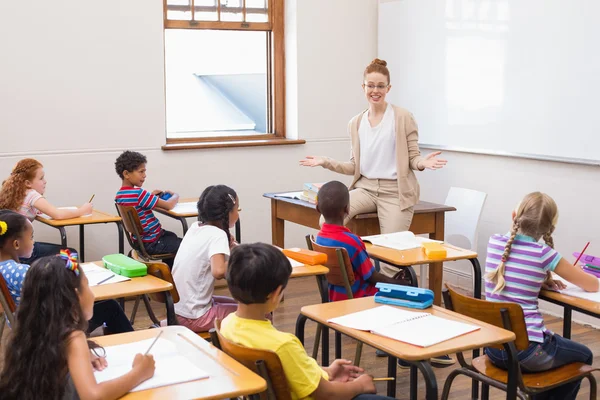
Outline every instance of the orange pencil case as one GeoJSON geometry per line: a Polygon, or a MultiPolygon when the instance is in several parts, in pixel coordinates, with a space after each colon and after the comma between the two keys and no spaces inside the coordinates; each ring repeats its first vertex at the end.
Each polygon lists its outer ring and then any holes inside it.
{"type": "Polygon", "coordinates": [[[427,256],[432,259],[441,259],[445,258],[447,254],[447,250],[440,243],[434,242],[423,242],[422,245],[424,251],[427,256]]]}
{"type": "Polygon", "coordinates": [[[325,264],[327,261],[327,255],[323,253],[312,251],[307,249],[295,248],[288,249],[283,249],[283,253],[288,257],[292,259],[305,264],[312,265],[325,264]]]}

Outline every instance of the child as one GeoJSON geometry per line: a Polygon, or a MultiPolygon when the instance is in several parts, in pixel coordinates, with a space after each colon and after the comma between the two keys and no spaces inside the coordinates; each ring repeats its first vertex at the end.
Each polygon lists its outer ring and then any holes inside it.
{"type": "MultiPolygon", "coordinates": [[[[0,274],[5,281],[15,303],[18,307],[21,300],[21,291],[24,279],[31,266],[19,262],[19,258],[28,258],[31,254],[34,247],[33,232],[33,226],[23,215],[9,210],[0,210],[0,274]]],[[[89,333],[105,323],[110,333],[119,333],[133,331],[131,324],[118,303],[112,299],[94,303],[93,310],[93,317],[89,320],[89,333]]],[[[73,254],[75,258],[77,253],[72,253],[67,250],[62,250],[66,254],[73,254]]]]}
{"type": "Polygon", "coordinates": [[[224,185],[208,186],[201,195],[197,204],[199,222],[193,224],[187,232],[175,259],[173,274],[174,281],[179,293],[180,301],[174,305],[179,323],[196,332],[207,331],[213,327],[215,318],[223,319],[227,315],[235,311],[237,307],[235,300],[222,296],[213,296],[215,279],[221,279],[225,277],[230,248],[235,243],[229,231],[239,219],[239,200],[234,190],[224,185]]]}
{"type": "MultiPolygon", "coordinates": [[[[143,229],[142,240],[149,255],[162,254],[173,254],[177,253],[182,240],[172,232],[164,230],[152,211],[156,207],[171,210],[177,205],[180,196],[170,191],[153,190],[152,194],[141,188],[146,178],[146,157],[140,153],[131,151],[124,151],[117,159],[115,163],[116,172],[122,180],[122,186],[116,195],[115,202],[121,205],[135,207],[140,219],[143,229]],[[162,192],[172,195],[168,200],[163,200],[159,196],[162,192]]],[[[173,257],[164,261],[171,267],[173,266],[173,257]]]]}
{"type": "MultiPolygon", "coordinates": [[[[34,159],[28,158],[19,161],[12,171],[11,175],[3,182],[0,192],[0,209],[6,209],[16,211],[25,216],[32,222],[39,215],[43,213],[57,220],[73,218],[92,213],[92,203],[86,203],[74,210],[57,208],[47,201],[43,196],[45,192],[46,184],[45,174],[42,163],[34,159]]],[[[20,261],[29,265],[37,259],[45,256],[58,254],[62,247],[56,244],[36,242],[30,256],[20,261]]],[[[73,253],[75,250],[70,249],[73,253]]]]}
{"type": "MultiPolygon", "coordinates": [[[[350,360],[336,360],[328,367],[321,368],[314,359],[308,356],[300,341],[292,334],[278,331],[265,316],[276,309],[280,302],[292,270],[290,263],[282,252],[271,245],[258,243],[239,245],[233,249],[227,270],[227,281],[232,295],[239,303],[238,310],[225,318],[221,325],[221,333],[227,339],[246,347],[275,351],[280,359],[291,391],[292,399],[342,399],[363,398],[362,393],[377,393],[371,376],[362,374],[364,370],[351,364],[350,360]]],[[[373,399],[384,399],[379,396],[368,396],[373,399]]]]}
{"type": "MultiPolygon", "coordinates": [[[[553,281],[550,272],[553,271],[563,278],[587,291],[594,292],[600,290],[597,278],[572,265],[555,251],[552,236],[558,217],[557,205],[551,197],[538,191],[527,195],[512,213],[513,226],[510,232],[504,235],[497,234],[490,238],[487,250],[485,285],[487,301],[516,302],[523,308],[530,345],[528,349],[519,352],[518,357],[524,372],[541,372],[573,362],[581,362],[591,365],[593,360],[593,354],[586,346],[554,334],[545,327],[543,317],[538,308],[538,296],[542,287],[563,288],[564,284],[559,281],[553,281]],[[537,243],[543,237],[545,244],[537,243]]],[[[550,398],[563,399],[575,399],[581,383],[581,380],[563,385],[544,394],[550,398]]],[[[485,352],[494,364],[502,368],[507,368],[505,351],[493,348],[486,348],[485,352]]]]}
{"type": "Polygon", "coordinates": [[[0,377],[0,391],[3,399],[36,399],[42,397],[46,399],[100,398],[117,399],[154,374],[154,361],[152,356],[136,355],[130,371],[118,378],[98,384],[94,377],[94,369],[102,370],[107,366],[106,360],[91,353],[85,336],[86,322],[92,315],[94,298],[85,275],[74,258],[65,255],[45,257],[35,262],[28,271],[23,285],[22,300],[17,313],[15,327],[5,354],[4,368],[0,377]]]}

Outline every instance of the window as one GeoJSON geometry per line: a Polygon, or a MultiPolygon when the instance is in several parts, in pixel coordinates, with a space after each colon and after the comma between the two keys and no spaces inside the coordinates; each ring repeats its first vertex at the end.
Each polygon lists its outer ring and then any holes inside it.
{"type": "Polygon", "coordinates": [[[284,0],[164,0],[166,105],[167,127],[167,146],[207,142],[261,141],[285,138],[285,110],[283,10],[284,0]]]}

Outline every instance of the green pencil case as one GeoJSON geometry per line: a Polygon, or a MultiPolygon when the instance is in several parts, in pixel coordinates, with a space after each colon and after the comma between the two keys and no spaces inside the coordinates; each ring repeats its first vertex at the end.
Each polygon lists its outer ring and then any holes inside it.
{"type": "Polygon", "coordinates": [[[135,277],[139,277],[147,275],[147,266],[144,264],[122,254],[114,254],[110,255],[105,255],[102,259],[105,267],[109,269],[114,273],[123,276],[131,278],[135,277]]]}

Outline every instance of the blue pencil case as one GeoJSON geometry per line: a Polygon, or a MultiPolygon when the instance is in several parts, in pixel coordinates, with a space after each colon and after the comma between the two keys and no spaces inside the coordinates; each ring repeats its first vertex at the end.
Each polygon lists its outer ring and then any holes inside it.
{"type": "Polygon", "coordinates": [[[432,306],[434,298],[434,294],[432,290],[394,284],[380,283],[375,284],[379,291],[374,295],[375,302],[379,303],[399,306],[420,309],[424,309],[432,306]]]}

